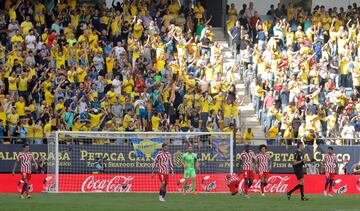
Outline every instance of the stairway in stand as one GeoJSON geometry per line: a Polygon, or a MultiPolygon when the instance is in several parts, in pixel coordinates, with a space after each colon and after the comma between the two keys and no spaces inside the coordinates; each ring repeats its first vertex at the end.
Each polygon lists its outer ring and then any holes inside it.
{"type": "MultiPolygon", "coordinates": [[[[255,112],[249,97],[245,93],[245,86],[244,82],[240,78],[240,73],[236,71],[235,76],[236,84],[237,98],[242,99],[244,98],[243,104],[239,106],[240,121],[242,125],[242,135],[247,128],[252,128],[254,135],[253,144],[257,145],[266,143],[265,135],[263,131],[262,126],[256,117],[255,112]]],[[[227,67],[235,65],[235,60],[232,54],[232,49],[228,47],[228,42],[225,36],[223,28],[213,28],[214,34],[214,41],[219,43],[223,48],[222,52],[223,56],[224,68],[223,67],[224,73],[225,78],[227,67]]]]}

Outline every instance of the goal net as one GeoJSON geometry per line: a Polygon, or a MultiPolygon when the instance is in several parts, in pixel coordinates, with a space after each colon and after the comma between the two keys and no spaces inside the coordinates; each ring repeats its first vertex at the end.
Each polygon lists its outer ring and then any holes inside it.
{"type": "MultiPolygon", "coordinates": [[[[151,173],[155,157],[161,149],[163,143],[168,143],[175,174],[169,176],[168,191],[173,192],[183,191],[184,185],[184,170],[181,164],[182,154],[187,151],[189,144],[193,145],[193,152],[197,154],[200,167],[196,172],[196,190],[200,192],[227,192],[224,176],[233,172],[233,133],[217,132],[172,133],[166,132],[92,132],[83,131],[81,132],[59,131],[52,134],[48,144],[49,157],[48,162],[47,176],[43,185],[48,192],[155,192],[159,190],[160,182],[155,167],[155,174],[152,178],[151,173]]],[[[191,191],[191,180],[185,187],[185,191],[191,191]]]]}

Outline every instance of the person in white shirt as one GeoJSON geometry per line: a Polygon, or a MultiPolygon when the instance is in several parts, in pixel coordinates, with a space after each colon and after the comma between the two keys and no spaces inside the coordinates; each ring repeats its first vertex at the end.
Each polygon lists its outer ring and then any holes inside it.
{"type": "Polygon", "coordinates": [[[11,19],[11,23],[9,23],[8,28],[8,32],[10,33],[8,33],[10,40],[12,37],[12,36],[16,35],[16,33],[19,29],[20,28],[18,23],[16,19],[11,19]]]}
{"type": "Polygon", "coordinates": [[[253,103],[254,107],[255,105],[254,97],[255,95],[256,81],[257,81],[256,77],[255,76],[250,84],[250,94],[251,98],[250,98],[253,103]]]}
{"type": "Polygon", "coordinates": [[[114,87],[114,90],[116,94],[116,96],[120,96],[121,94],[121,81],[119,80],[120,76],[119,75],[115,75],[115,77],[112,82],[112,86],[114,87]]]}
{"type": "Polygon", "coordinates": [[[309,175],[314,175],[319,174],[319,169],[320,165],[316,163],[316,160],[314,159],[312,159],[310,163],[308,163],[305,165],[306,169],[306,173],[309,175]]]}
{"type": "Polygon", "coordinates": [[[341,136],[344,140],[344,144],[346,144],[350,141],[352,140],[350,139],[354,139],[355,135],[355,129],[352,125],[351,126],[349,122],[346,122],[343,127],[342,131],[341,132],[341,136]]]}
{"type": "Polygon", "coordinates": [[[250,2],[249,5],[250,6],[246,9],[244,15],[245,13],[245,17],[249,20],[250,23],[250,18],[254,16],[257,11],[255,10],[253,2],[250,2]]]}
{"type": "Polygon", "coordinates": [[[141,93],[140,98],[139,97],[135,97],[135,99],[134,106],[135,110],[139,109],[139,116],[141,120],[140,125],[141,130],[146,131],[147,125],[147,117],[148,115],[146,109],[146,103],[145,103],[148,99],[146,95],[146,93],[141,93]]]}
{"type": "Polygon", "coordinates": [[[117,41],[117,45],[118,46],[114,47],[114,49],[116,60],[120,62],[121,56],[122,54],[126,53],[125,49],[123,48],[122,43],[120,40],[118,43],[117,41]]]}
{"type": "Polygon", "coordinates": [[[31,49],[31,50],[36,49],[36,38],[34,34],[34,30],[30,30],[29,36],[28,34],[25,38],[26,46],[28,50],[31,49]]]}

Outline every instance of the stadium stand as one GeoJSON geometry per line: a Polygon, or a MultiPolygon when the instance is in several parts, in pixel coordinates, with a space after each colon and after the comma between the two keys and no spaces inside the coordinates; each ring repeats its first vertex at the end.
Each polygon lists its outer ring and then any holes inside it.
{"type": "Polygon", "coordinates": [[[220,45],[213,41],[213,30],[209,23],[211,16],[207,16],[205,9],[199,1],[196,5],[189,4],[180,6],[177,1],[124,1],[123,4],[114,3],[110,9],[104,5],[78,4],[77,0],[61,1],[5,1],[5,9],[1,14],[2,38],[0,48],[1,87],[0,136],[13,137],[0,139],[6,143],[43,143],[53,130],[88,131],[194,131],[232,131],[241,126],[238,120],[238,107],[241,101],[236,95],[234,75],[236,67],[223,71],[222,55],[220,45]]]}
{"type": "Polygon", "coordinates": [[[297,140],[302,140],[309,144],[358,144],[360,125],[358,113],[359,109],[360,73],[359,46],[360,35],[358,34],[359,24],[359,9],[355,2],[346,9],[328,8],[324,6],[316,6],[311,12],[305,11],[303,7],[294,7],[291,3],[287,8],[279,4],[276,9],[273,4],[262,21],[252,5],[244,5],[239,14],[234,5],[229,6],[227,16],[227,29],[237,62],[241,66],[240,70],[246,90],[256,112],[256,116],[263,125],[263,131],[267,137],[267,144],[281,143],[292,144],[297,140]]]}

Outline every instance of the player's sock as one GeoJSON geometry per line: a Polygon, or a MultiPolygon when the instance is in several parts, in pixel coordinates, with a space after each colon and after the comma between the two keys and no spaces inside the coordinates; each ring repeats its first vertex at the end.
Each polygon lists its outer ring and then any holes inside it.
{"type": "Polygon", "coordinates": [[[188,186],[188,179],[185,179],[184,183],[184,187],[183,188],[185,193],[185,190],[187,190],[188,186]]]}
{"type": "Polygon", "coordinates": [[[23,187],[21,193],[22,196],[24,193],[25,192],[27,192],[28,195],[27,188],[28,190],[28,184],[25,182],[24,181],[23,187]]]}
{"type": "Polygon", "coordinates": [[[27,195],[29,195],[29,191],[28,184],[26,181],[24,184],[24,189],[27,195]]]}
{"type": "Polygon", "coordinates": [[[246,178],[244,185],[244,191],[246,196],[248,193],[248,186],[249,188],[248,184],[249,186],[249,182],[246,178]]]}
{"type": "Polygon", "coordinates": [[[249,180],[248,184],[248,188],[250,188],[252,186],[253,182],[253,180],[249,180]]]}
{"type": "Polygon", "coordinates": [[[192,191],[195,192],[196,190],[196,181],[194,179],[192,182],[192,191]]]}
{"type": "Polygon", "coordinates": [[[333,181],[331,178],[329,181],[329,191],[331,194],[333,186],[333,181]]]}
{"type": "Polygon", "coordinates": [[[161,197],[163,194],[163,192],[161,188],[159,194],[161,197]]]}
{"type": "Polygon", "coordinates": [[[20,195],[23,195],[25,191],[25,190],[26,189],[22,188],[20,195]]]}
{"type": "Polygon", "coordinates": [[[265,183],[263,182],[262,181],[260,186],[261,188],[261,193],[265,193],[264,192],[265,183]]]}
{"type": "Polygon", "coordinates": [[[299,189],[300,187],[301,198],[304,198],[304,187],[305,186],[301,185],[300,185],[299,189]]]}
{"type": "Polygon", "coordinates": [[[324,187],[325,191],[326,191],[330,182],[329,179],[326,179],[325,188],[324,187]]]}
{"type": "Polygon", "coordinates": [[[297,185],[293,188],[293,189],[288,192],[289,193],[291,194],[295,191],[300,188],[301,185],[299,184],[297,185]]]}
{"type": "Polygon", "coordinates": [[[164,190],[163,193],[162,197],[163,195],[163,198],[165,198],[166,192],[166,190],[164,190]]]}

